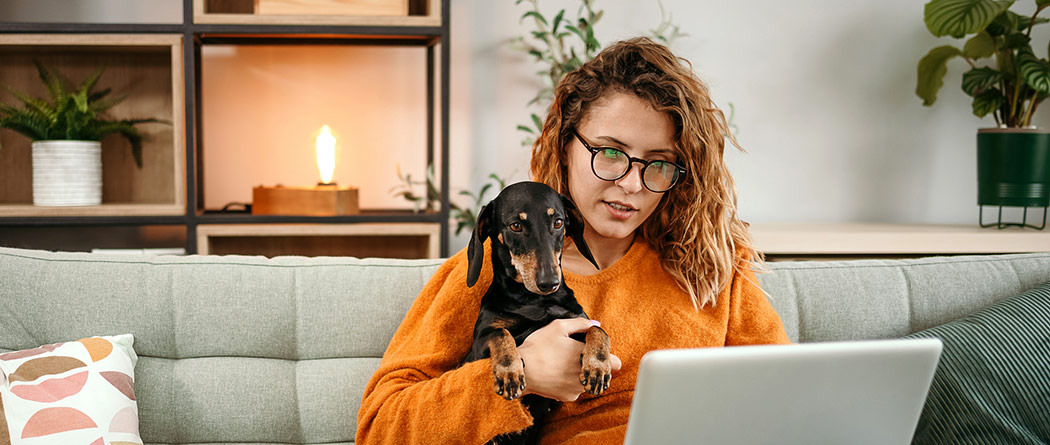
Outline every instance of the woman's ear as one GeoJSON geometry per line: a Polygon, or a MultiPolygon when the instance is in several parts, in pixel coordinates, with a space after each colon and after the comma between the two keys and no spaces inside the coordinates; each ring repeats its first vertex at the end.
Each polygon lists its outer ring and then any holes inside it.
{"type": "Polygon", "coordinates": [[[468,287],[472,287],[478,280],[484,261],[484,241],[491,236],[492,218],[492,207],[491,203],[482,207],[478,215],[475,226],[470,239],[467,252],[468,258],[468,268],[467,283],[468,287]]]}
{"type": "Polygon", "coordinates": [[[564,195],[560,195],[567,217],[567,224],[566,233],[573,241],[577,248],[584,257],[594,265],[596,269],[600,269],[587,245],[583,235],[585,224],[582,214],[578,209],[570,198],[564,195]]]}

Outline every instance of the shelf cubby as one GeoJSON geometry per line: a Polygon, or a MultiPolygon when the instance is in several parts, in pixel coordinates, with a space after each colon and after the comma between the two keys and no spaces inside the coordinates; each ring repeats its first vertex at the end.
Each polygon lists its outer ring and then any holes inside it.
{"type": "Polygon", "coordinates": [[[199,254],[232,254],[273,256],[280,255],[378,257],[403,258],[437,258],[440,254],[440,223],[371,223],[329,224],[202,224],[197,227],[197,245],[199,254]]]}
{"type": "Polygon", "coordinates": [[[194,0],[194,13],[193,18],[195,24],[258,25],[303,25],[336,26],[387,27],[441,27],[441,2],[437,0],[409,0],[409,15],[338,15],[316,14],[290,15],[267,15],[254,13],[254,0],[194,0]]]}
{"type": "MultiPolygon", "coordinates": [[[[186,208],[185,137],[185,120],[182,35],[161,34],[0,34],[0,83],[36,97],[46,97],[46,90],[39,78],[33,61],[38,60],[52,71],[73,82],[78,82],[99,67],[106,67],[96,89],[112,88],[115,95],[127,93],[128,98],[108,112],[108,116],[115,119],[154,117],[171,123],[150,123],[137,126],[143,137],[143,168],[136,167],[128,142],[116,134],[103,139],[103,204],[99,206],[45,207],[32,205],[32,182],[31,143],[26,137],[9,130],[0,131],[0,217],[132,216],[184,214],[186,208]]],[[[14,98],[7,93],[4,103],[13,103],[14,98]]]]}

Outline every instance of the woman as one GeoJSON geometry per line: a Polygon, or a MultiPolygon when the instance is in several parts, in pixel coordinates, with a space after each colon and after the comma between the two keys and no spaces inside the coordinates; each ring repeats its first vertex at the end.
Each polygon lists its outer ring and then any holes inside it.
{"type": "MultiPolygon", "coordinates": [[[[588,314],[596,320],[558,320],[530,335],[518,349],[525,365],[526,392],[562,401],[547,417],[541,427],[542,443],[615,443],[623,441],[639,361],[647,350],[788,342],[781,321],[758,286],[750,265],[760,257],[751,245],[745,224],[736,217],[734,185],[723,160],[724,137],[731,137],[723,115],[686,62],[647,38],[616,42],[560,82],[532,158],[532,177],[571,197],[586,221],[585,239],[601,269],[595,269],[571,244],[563,252],[564,279],[588,314]],[[568,337],[598,322],[612,337],[614,374],[609,389],[598,398],[585,394],[579,382],[581,344],[568,337]]],[[[489,359],[459,365],[469,348],[480,299],[492,278],[489,264],[475,287],[466,288],[467,259],[464,251],[449,259],[434,275],[404,319],[366,390],[358,418],[359,443],[484,443],[501,434],[521,431],[533,421],[519,400],[508,401],[494,393],[489,359]]]]}

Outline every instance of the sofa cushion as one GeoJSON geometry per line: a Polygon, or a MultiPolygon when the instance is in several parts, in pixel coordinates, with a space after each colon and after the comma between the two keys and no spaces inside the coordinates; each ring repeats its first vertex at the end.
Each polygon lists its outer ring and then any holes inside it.
{"type": "Polygon", "coordinates": [[[963,318],[913,334],[907,337],[938,337],[944,342],[944,350],[914,437],[914,443],[995,443],[1034,444],[1050,442],[1050,355],[1050,282],[998,303],[963,318]]]}
{"type": "Polygon", "coordinates": [[[130,334],[108,337],[95,337],[44,346],[0,355],[0,443],[23,444],[82,443],[140,443],[136,398],[134,394],[134,367],[138,359],[132,347],[133,338],[130,334]]]}

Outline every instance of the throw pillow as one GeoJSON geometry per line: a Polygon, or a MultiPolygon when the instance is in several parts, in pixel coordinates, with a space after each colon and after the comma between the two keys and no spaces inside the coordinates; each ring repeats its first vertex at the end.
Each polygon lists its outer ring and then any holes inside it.
{"type": "Polygon", "coordinates": [[[1045,283],[1032,290],[999,302],[961,319],[913,334],[908,337],[938,337],[944,342],[944,349],[913,439],[914,444],[957,444],[980,443],[1039,444],[1050,443],[1050,327],[1050,283],[1045,283]]]}
{"type": "Polygon", "coordinates": [[[107,444],[142,444],[138,430],[137,405],[133,389],[134,371],[137,358],[132,346],[133,335],[126,334],[116,336],[92,337],[70,342],[47,345],[32,349],[0,354],[0,444],[52,444],[56,443],[107,444]]]}

